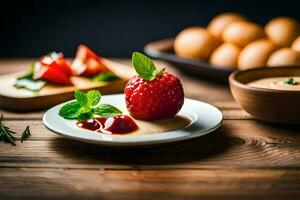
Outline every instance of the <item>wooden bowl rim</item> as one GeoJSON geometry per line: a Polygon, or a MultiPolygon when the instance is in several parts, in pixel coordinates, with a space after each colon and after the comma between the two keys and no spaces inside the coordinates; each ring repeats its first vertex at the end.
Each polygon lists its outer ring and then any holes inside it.
{"type": "Polygon", "coordinates": [[[240,88],[254,92],[267,93],[273,93],[292,94],[300,94],[300,90],[279,90],[263,88],[259,88],[248,86],[245,84],[238,81],[237,78],[240,74],[251,73],[256,72],[254,71],[273,70],[284,70],[295,69],[300,71],[300,67],[296,66],[281,66],[279,67],[274,67],[270,68],[270,67],[257,68],[240,71],[236,71],[230,74],[229,79],[229,83],[239,88],[240,88]]]}

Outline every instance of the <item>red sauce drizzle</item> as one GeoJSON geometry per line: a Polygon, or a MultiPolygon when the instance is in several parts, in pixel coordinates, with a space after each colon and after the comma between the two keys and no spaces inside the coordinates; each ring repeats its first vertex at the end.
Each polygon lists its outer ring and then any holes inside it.
{"type": "Polygon", "coordinates": [[[119,115],[114,117],[104,118],[102,117],[85,120],[77,122],[77,126],[81,128],[90,130],[94,131],[98,131],[103,133],[120,134],[124,134],[132,132],[138,129],[138,127],[132,118],[126,115],[119,115]]]}

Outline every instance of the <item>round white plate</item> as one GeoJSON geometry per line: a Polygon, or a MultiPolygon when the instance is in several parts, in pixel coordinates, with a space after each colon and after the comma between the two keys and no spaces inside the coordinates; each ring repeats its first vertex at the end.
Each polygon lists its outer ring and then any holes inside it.
{"type": "MultiPolygon", "coordinates": [[[[137,146],[159,144],[181,141],[190,139],[202,136],[214,131],[220,127],[222,122],[222,113],[215,107],[206,103],[186,98],[183,106],[179,114],[188,118],[192,121],[190,125],[183,129],[173,131],[140,135],[133,134],[123,135],[105,134],[99,133],[95,134],[88,130],[81,129],[76,126],[76,120],[70,120],[62,118],[59,114],[59,110],[66,102],[58,105],[48,110],[43,117],[43,121],[46,127],[56,133],[65,137],[80,141],[96,144],[114,146],[137,146]]],[[[108,103],[120,108],[125,107],[124,96],[123,94],[118,94],[116,95],[105,95],[101,97],[101,103],[108,103]]]]}

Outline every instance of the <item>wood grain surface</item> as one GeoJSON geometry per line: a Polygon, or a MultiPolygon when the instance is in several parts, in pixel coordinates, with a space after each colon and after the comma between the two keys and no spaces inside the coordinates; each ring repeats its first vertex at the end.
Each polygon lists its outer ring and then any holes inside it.
{"type": "MultiPolygon", "coordinates": [[[[204,137],[185,142],[165,146],[139,149],[111,148],[92,145],[66,139],[59,136],[46,129],[41,121],[44,111],[39,111],[27,113],[17,113],[1,110],[6,119],[4,123],[17,132],[18,141],[16,147],[0,141],[0,199],[165,199],[300,199],[300,126],[283,126],[263,123],[255,120],[235,103],[227,87],[220,84],[183,75],[167,64],[162,62],[156,63],[179,75],[183,83],[186,96],[213,104],[221,110],[224,116],[224,122],[220,129],[204,137]],[[20,144],[21,132],[29,124],[32,136],[20,144]]],[[[0,61],[0,74],[19,71],[33,60],[6,60],[0,61]]],[[[118,59],[125,64],[130,62],[126,59],[118,59]]]]}

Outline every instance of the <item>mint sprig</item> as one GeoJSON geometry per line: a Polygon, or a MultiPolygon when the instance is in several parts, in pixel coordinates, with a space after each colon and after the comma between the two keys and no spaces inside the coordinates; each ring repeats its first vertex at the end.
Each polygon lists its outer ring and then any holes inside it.
{"type": "Polygon", "coordinates": [[[67,119],[72,119],[85,120],[93,118],[94,115],[97,115],[101,117],[109,117],[121,114],[123,113],[117,108],[111,105],[107,104],[99,104],[101,98],[101,94],[100,92],[96,90],[92,90],[85,93],[79,90],[75,90],[75,95],[76,101],[71,102],[64,105],[59,111],[59,115],[67,119]]]}
{"type": "Polygon", "coordinates": [[[165,68],[160,69],[158,70],[150,58],[138,52],[134,52],[132,55],[132,63],[136,71],[142,79],[150,81],[155,79],[158,76],[162,75],[165,69],[165,68]]]}

